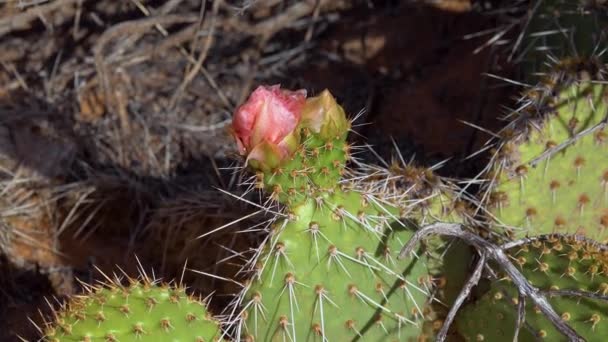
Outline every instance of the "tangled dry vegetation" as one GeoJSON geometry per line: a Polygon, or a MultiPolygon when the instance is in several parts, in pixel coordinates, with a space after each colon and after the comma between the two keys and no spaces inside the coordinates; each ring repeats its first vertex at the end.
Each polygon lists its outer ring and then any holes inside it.
{"type": "MultiPolygon", "coordinates": [[[[228,231],[195,239],[213,229],[248,213],[246,209],[228,196],[220,197],[215,188],[236,191],[237,175],[222,169],[230,164],[234,146],[226,128],[233,111],[258,83],[281,83],[288,88],[304,88],[317,92],[330,87],[351,114],[367,109],[361,120],[377,124],[360,129],[382,153],[390,134],[404,152],[437,161],[452,154],[463,156],[474,150],[486,138],[460,120],[489,128],[496,127],[497,98],[507,89],[490,87],[482,73],[505,73],[489,48],[474,54],[484,39],[466,37],[487,27],[492,19],[474,13],[476,3],[458,0],[402,3],[397,1],[319,0],[293,1],[213,0],[124,1],[54,0],[0,0],[0,322],[0,341],[36,336],[27,317],[35,319],[44,302],[78,291],[76,279],[88,282],[100,277],[95,268],[111,273],[119,263],[127,274],[135,273],[138,262],[165,278],[180,276],[187,258],[187,267],[198,271],[184,273],[195,291],[217,294],[211,306],[220,307],[230,299],[222,295],[232,292],[232,282],[202,275],[210,273],[234,280],[242,260],[232,257],[231,251],[241,251],[244,258],[257,237],[228,231]],[[446,137],[460,143],[445,145],[446,137]]],[[[452,170],[468,171],[456,163],[452,170]]]]}

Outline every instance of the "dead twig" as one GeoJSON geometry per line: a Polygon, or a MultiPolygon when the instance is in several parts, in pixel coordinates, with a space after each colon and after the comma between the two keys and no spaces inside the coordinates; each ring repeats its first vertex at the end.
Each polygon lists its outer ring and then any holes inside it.
{"type": "Polygon", "coordinates": [[[302,1],[294,3],[293,5],[287,8],[279,14],[257,24],[253,27],[251,32],[256,35],[261,35],[270,37],[280,30],[286,27],[290,24],[303,17],[309,15],[317,9],[325,6],[331,1],[327,0],[319,0],[318,2],[313,0],[314,1],[302,1]]]}
{"type": "MultiPolygon", "coordinates": [[[[51,13],[58,10],[66,11],[67,8],[74,12],[69,14],[76,14],[77,10],[77,7],[71,5],[80,0],[57,0],[47,4],[31,7],[24,12],[16,15],[10,15],[5,18],[0,18],[0,37],[12,32],[11,31],[28,29],[33,21],[43,18],[45,14],[51,13]]],[[[62,17],[65,20],[72,18],[64,13],[62,17]]]]}
{"type": "Polygon", "coordinates": [[[297,2],[283,11],[279,14],[254,25],[243,25],[242,21],[234,20],[231,25],[247,34],[260,37],[254,53],[251,59],[251,69],[248,77],[244,80],[242,89],[239,95],[237,103],[242,103],[246,98],[250,91],[259,68],[259,63],[262,53],[268,42],[275,34],[297,20],[312,13],[316,10],[320,10],[330,2],[327,0],[321,0],[317,1],[307,1],[297,2]]]}
{"type": "Polygon", "coordinates": [[[321,4],[321,0],[316,0],[314,9],[311,21],[305,35],[304,41],[308,43],[311,39],[314,31],[314,26],[319,16],[321,7],[320,4],[321,4]]]}
{"type": "Polygon", "coordinates": [[[443,341],[446,339],[449,329],[459,310],[462,305],[469,295],[473,287],[477,285],[481,277],[482,272],[485,264],[486,264],[486,255],[482,253],[475,268],[473,272],[465,284],[451,307],[445,320],[442,327],[437,336],[437,341],[443,341]]]}
{"type": "MultiPolygon", "coordinates": [[[[166,39],[160,43],[141,51],[138,51],[123,59],[128,60],[132,60],[136,58],[142,61],[142,57],[158,53],[174,46],[179,46],[180,53],[191,63],[195,65],[198,63],[194,58],[181,44],[191,38],[193,41],[191,45],[193,46],[192,51],[196,51],[198,48],[194,48],[196,41],[197,33],[201,32],[206,5],[204,1],[201,5],[199,22],[189,26],[178,33],[170,35],[165,28],[160,25],[155,25],[156,28],[166,39]]],[[[207,71],[205,67],[201,65],[200,71],[208,82],[211,87],[215,90],[218,96],[229,110],[233,110],[234,106],[231,101],[217,84],[211,74],[207,71]]],[[[160,13],[166,14],[177,6],[182,0],[173,0],[162,6],[160,13]]],[[[137,3],[138,8],[147,16],[151,14],[150,10],[138,0],[131,0],[137,3]]]]}
{"type": "Polygon", "coordinates": [[[107,106],[113,102],[109,100],[112,93],[104,59],[104,48],[116,37],[145,31],[157,25],[163,25],[179,23],[189,23],[197,21],[199,19],[198,15],[164,15],[166,16],[153,17],[123,22],[112,27],[104,32],[97,41],[94,48],[94,60],[98,75],[101,80],[103,94],[107,106]]]}
{"type": "Polygon", "coordinates": [[[543,291],[544,294],[551,297],[556,296],[563,296],[578,297],[587,298],[591,299],[598,300],[608,301],[608,295],[593,292],[576,290],[571,290],[568,289],[564,290],[551,290],[543,291]]]}
{"type": "MultiPolygon", "coordinates": [[[[580,335],[559,316],[547,299],[544,293],[530,284],[524,276],[510,260],[505,251],[501,246],[494,244],[471,232],[464,230],[461,224],[455,223],[447,223],[440,222],[428,225],[419,229],[403,248],[399,255],[401,259],[411,254],[416,245],[428,236],[432,235],[449,236],[458,238],[463,240],[468,244],[474,247],[479,253],[496,262],[505,272],[509,276],[513,283],[517,288],[520,295],[525,298],[529,298],[550,321],[560,333],[567,337],[569,341],[585,341],[580,335]]],[[[436,339],[440,342],[445,340],[436,339]]]]}
{"type": "Polygon", "coordinates": [[[517,342],[518,340],[519,333],[523,324],[525,321],[525,298],[524,296],[520,294],[518,298],[517,314],[517,318],[516,325],[514,333],[513,342],[517,342]]]}
{"type": "MultiPolygon", "coordinates": [[[[169,109],[174,109],[177,103],[185,90],[199,72],[201,69],[213,42],[213,37],[215,32],[216,18],[221,0],[214,0],[212,10],[209,26],[205,43],[194,66],[189,70],[181,84],[172,97],[169,104],[169,109]]],[[[205,2],[203,2],[200,16],[199,17],[199,23],[204,20],[205,2]]]]}

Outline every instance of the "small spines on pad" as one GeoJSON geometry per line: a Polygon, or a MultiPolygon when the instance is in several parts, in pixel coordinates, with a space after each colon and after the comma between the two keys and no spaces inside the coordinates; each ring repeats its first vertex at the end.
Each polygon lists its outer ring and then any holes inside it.
{"type": "Polygon", "coordinates": [[[272,199],[287,205],[295,205],[305,199],[312,192],[320,190],[330,191],[338,186],[349,158],[349,146],[345,141],[346,132],[342,136],[326,139],[306,129],[302,129],[301,134],[303,140],[302,144],[290,158],[269,172],[258,172],[256,176],[256,186],[266,191],[272,199]]]}
{"type": "Polygon", "coordinates": [[[219,341],[221,334],[218,321],[207,311],[205,303],[201,299],[188,295],[183,287],[156,283],[146,280],[134,281],[125,286],[115,282],[88,288],[86,294],[73,297],[53,314],[53,320],[45,324],[43,340],[51,342],[78,341],[106,341],[111,342],[152,341],[208,342],[219,341]]]}
{"type": "MultiPolygon", "coordinates": [[[[350,153],[350,147],[345,141],[349,126],[343,112],[327,91],[319,97],[308,100],[300,132],[301,142],[290,159],[284,161],[277,169],[259,175],[260,187],[268,191],[271,197],[286,205],[287,218],[275,221],[268,241],[256,263],[256,274],[247,286],[243,300],[244,310],[241,315],[245,322],[241,329],[242,335],[257,340],[305,339],[311,336],[322,335],[329,340],[351,339],[360,335],[381,340],[388,336],[419,336],[419,329],[410,329],[423,313],[426,300],[430,295],[426,286],[416,283],[420,279],[427,279],[424,264],[410,261],[397,262],[396,254],[401,247],[399,241],[391,238],[393,228],[389,224],[399,213],[395,208],[374,205],[359,192],[350,190],[341,181],[350,153]],[[411,270],[398,264],[413,265],[411,270]]],[[[401,230],[409,237],[412,233],[401,226],[401,230]]]]}
{"type": "MultiPolygon", "coordinates": [[[[507,251],[511,260],[530,283],[544,294],[559,316],[587,341],[605,341],[608,337],[608,303],[605,298],[608,293],[608,246],[571,236],[556,236],[542,237],[507,251]]],[[[517,307],[520,299],[517,289],[510,278],[500,271],[485,293],[477,300],[464,307],[458,315],[456,322],[458,332],[468,341],[512,341],[518,316],[517,307]]],[[[562,335],[534,304],[526,297],[524,321],[520,330],[519,341],[536,341],[540,338],[550,341],[567,341],[566,337],[562,335]]]]}
{"type": "Polygon", "coordinates": [[[412,230],[391,223],[385,209],[366,203],[361,194],[354,191],[340,192],[324,196],[322,201],[309,200],[296,208],[294,213],[297,220],[280,222],[277,234],[273,236],[267,251],[262,257],[262,266],[259,276],[251,282],[244,304],[247,309],[246,334],[254,336],[257,340],[306,339],[313,334],[322,335],[330,341],[349,340],[361,335],[366,341],[380,341],[389,337],[405,339],[419,337],[424,319],[429,313],[428,301],[432,287],[424,257],[398,260],[397,255],[402,246],[412,235],[412,230]]]}
{"type": "Polygon", "coordinates": [[[555,71],[532,92],[536,95],[531,97],[527,94],[522,102],[525,106],[522,110],[513,114],[514,120],[503,132],[504,137],[498,144],[498,150],[490,171],[486,176],[491,183],[486,201],[490,216],[501,230],[505,229],[514,237],[552,233],[579,233],[600,241],[607,239],[608,235],[604,218],[608,212],[608,144],[605,139],[606,131],[601,125],[608,112],[608,87],[597,79],[602,73],[602,67],[584,60],[574,61],[565,61],[555,67],[555,71]]]}

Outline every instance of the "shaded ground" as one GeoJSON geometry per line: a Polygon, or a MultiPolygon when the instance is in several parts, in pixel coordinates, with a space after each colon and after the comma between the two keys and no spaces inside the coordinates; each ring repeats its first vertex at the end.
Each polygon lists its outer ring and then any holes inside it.
{"type": "MultiPolygon", "coordinates": [[[[308,88],[317,89],[328,87],[346,101],[351,113],[366,109],[362,121],[373,123],[362,127],[358,131],[386,157],[392,148],[391,139],[395,139],[406,154],[416,153],[419,160],[428,164],[449,158],[461,158],[478,149],[489,138],[462,122],[467,122],[491,129],[499,127],[500,123],[497,119],[501,113],[499,105],[509,90],[502,87],[496,87],[497,82],[485,77],[484,73],[507,73],[489,48],[477,53],[472,53],[485,42],[480,39],[462,39],[467,35],[491,25],[491,21],[473,12],[456,13],[443,11],[434,7],[412,7],[402,6],[375,11],[373,16],[368,10],[354,11],[340,21],[327,37],[319,43],[325,53],[341,57],[340,61],[322,60],[312,66],[308,65],[298,73],[308,88]]],[[[454,176],[466,171],[458,169],[461,160],[455,160],[444,174],[454,176]]],[[[465,7],[451,6],[445,8],[465,9],[465,7]]]]}
{"type": "MultiPolygon", "coordinates": [[[[438,1],[436,6],[388,1],[261,1],[247,7],[248,1],[213,1],[185,0],[157,1],[99,1],[55,0],[22,7],[15,1],[0,4],[0,214],[0,341],[16,340],[15,334],[34,339],[37,333],[27,319],[46,306],[45,299],[78,292],[74,277],[89,283],[102,278],[93,265],[107,273],[118,272],[117,263],[129,275],[137,274],[136,254],[145,269],[154,268],[157,275],[169,279],[180,275],[186,259],[190,268],[232,278],[242,260],[230,257],[232,251],[245,251],[256,242],[256,235],[232,234],[239,226],[202,239],[193,239],[249,211],[213,190],[215,186],[237,192],[235,174],[219,168],[234,165],[234,148],[227,130],[231,112],[258,83],[279,83],[288,88],[307,88],[312,95],[328,87],[352,116],[365,109],[359,123],[374,122],[357,128],[366,139],[353,135],[358,142],[372,144],[383,158],[390,158],[393,139],[403,154],[427,165],[451,157],[450,163],[439,172],[448,176],[472,176],[479,166],[460,159],[478,148],[487,138],[461,121],[493,129],[511,91],[481,74],[509,74],[489,48],[473,54],[484,38],[464,40],[464,36],[493,26],[493,18],[478,14],[468,0],[438,1]]],[[[213,307],[219,311],[235,286],[187,271],[187,279],[196,292],[218,292],[213,307]]]]}

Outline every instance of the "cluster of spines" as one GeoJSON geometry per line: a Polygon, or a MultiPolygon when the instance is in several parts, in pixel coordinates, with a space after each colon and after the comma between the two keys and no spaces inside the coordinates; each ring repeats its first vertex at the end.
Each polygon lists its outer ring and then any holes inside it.
{"type": "Polygon", "coordinates": [[[333,139],[321,139],[316,135],[311,133],[307,128],[301,130],[302,138],[306,142],[301,144],[287,162],[269,172],[256,171],[254,183],[255,188],[267,191],[269,200],[293,206],[310,196],[314,196],[313,192],[324,191],[331,191],[345,173],[346,163],[350,158],[351,152],[351,146],[344,141],[344,136],[337,136],[333,139]]]}
{"type": "Polygon", "coordinates": [[[509,21],[505,23],[503,28],[487,42],[486,46],[495,43],[505,44],[504,39],[510,40],[511,44],[507,44],[508,48],[507,53],[510,60],[517,62],[521,71],[520,79],[535,82],[538,72],[545,69],[547,60],[558,60],[568,56],[575,56],[585,58],[598,57],[606,61],[605,47],[608,41],[608,33],[606,29],[608,21],[608,6],[605,1],[589,0],[533,0],[529,1],[506,1],[504,11],[509,13],[516,14],[517,18],[509,17],[509,21]],[[520,30],[512,35],[508,32],[512,30],[520,30]]]}

